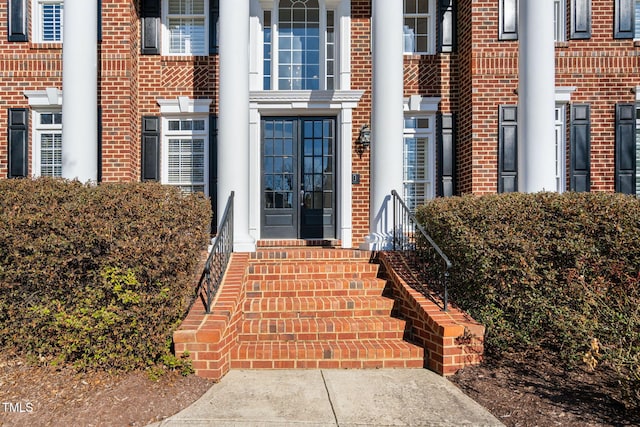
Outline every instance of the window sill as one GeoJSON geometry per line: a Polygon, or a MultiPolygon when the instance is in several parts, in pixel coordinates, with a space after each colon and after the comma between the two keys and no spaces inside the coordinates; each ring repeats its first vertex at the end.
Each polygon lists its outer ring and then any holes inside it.
{"type": "Polygon", "coordinates": [[[570,42],[566,41],[557,42],[559,41],[555,42],[555,48],[569,48],[569,43],[570,42]]]}
{"type": "Polygon", "coordinates": [[[433,56],[437,54],[435,53],[403,53],[404,57],[410,59],[419,59],[426,56],[433,56]]]}
{"type": "Polygon", "coordinates": [[[38,42],[31,42],[29,45],[30,49],[35,50],[62,50],[63,44],[62,42],[48,42],[44,43],[38,42]]]}

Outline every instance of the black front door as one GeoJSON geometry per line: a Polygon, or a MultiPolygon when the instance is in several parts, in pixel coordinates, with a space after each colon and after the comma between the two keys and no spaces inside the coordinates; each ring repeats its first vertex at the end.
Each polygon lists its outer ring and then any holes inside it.
{"type": "Polygon", "coordinates": [[[312,239],[330,239],[335,237],[335,118],[288,118],[263,118],[262,123],[262,237],[289,239],[293,238],[312,239]]]}

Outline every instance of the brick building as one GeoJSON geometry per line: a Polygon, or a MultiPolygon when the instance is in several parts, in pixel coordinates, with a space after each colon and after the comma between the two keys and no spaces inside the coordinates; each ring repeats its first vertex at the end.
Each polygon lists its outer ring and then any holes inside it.
{"type": "Polygon", "coordinates": [[[205,191],[221,210],[231,190],[236,192],[236,249],[251,251],[260,239],[338,239],[344,247],[385,247],[390,229],[389,193],[396,188],[410,206],[440,195],[510,191],[605,191],[636,192],[638,150],[636,115],[640,86],[639,45],[640,0],[9,0],[0,5],[0,141],[0,174],[9,178],[46,175],[102,181],[154,180],[190,191],[205,191]]]}

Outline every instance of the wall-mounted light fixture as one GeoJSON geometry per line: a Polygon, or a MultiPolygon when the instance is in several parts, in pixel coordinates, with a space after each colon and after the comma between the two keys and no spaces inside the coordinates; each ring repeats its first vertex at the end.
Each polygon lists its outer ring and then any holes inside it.
{"type": "Polygon", "coordinates": [[[371,130],[368,124],[364,124],[360,129],[358,137],[356,141],[357,147],[356,147],[359,154],[362,154],[370,145],[371,139],[371,130]]]}

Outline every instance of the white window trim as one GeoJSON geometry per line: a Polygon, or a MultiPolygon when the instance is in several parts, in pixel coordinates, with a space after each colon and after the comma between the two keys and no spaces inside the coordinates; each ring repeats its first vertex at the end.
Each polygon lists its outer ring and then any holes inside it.
{"type": "Polygon", "coordinates": [[[52,113],[62,113],[61,107],[50,106],[42,108],[32,109],[31,115],[32,125],[32,176],[37,177],[42,176],[41,161],[41,156],[42,152],[41,147],[41,135],[44,133],[62,134],[62,124],[56,125],[40,125],[38,119],[41,114],[52,113]]]}
{"type": "Polygon", "coordinates": [[[634,36],[634,40],[640,40],[640,31],[638,31],[640,28],[640,0],[635,0],[634,6],[635,18],[635,26],[636,30],[634,36]]]}
{"type": "Polygon", "coordinates": [[[429,123],[429,128],[403,128],[403,197],[407,202],[405,191],[407,184],[429,184],[428,190],[425,194],[425,200],[423,201],[434,199],[436,195],[436,170],[435,125],[436,117],[435,113],[419,112],[410,112],[405,114],[405,119],[411,118],[416,119],[428,119],[429,123]],[[426,153],[427,163],[423,165],[425,172],[425,178],[422,180],[408,180],[404,178],[404,159],[407,154],[405,151],[405,145],[404,140],[407,138],[428,138],[428,144],[426,148],[426,153]]]}
{"type": "Polygon", "coordinates": [[[437,13],[435,0],[429,0],[429,9],[431,12],[427,15],[418,13],[412,14],[407,14],[404,10],[404,0],[401,0],[403,9],[403,51],[404,55],[432,55],[436,54],[436,41],[437,37],[436,18],[437,13]],[[428,51],[423,52],[415,50],[411,52],[404,50],[404,18],[409,17],[416,18],[424,17],[427,16],[430,33],[428,33],[429,39],[428,51]]]}
{"type": "Polygon", "coordinates": [[[555,131],[559,133],[560,137],[559,141],[556,135],[556,138],[556,173],[556,192],[561,193],[567,191],[567,142],[566,133],[567,129],[566,114],[566,110],[567,104],[563,102],[557,102],[555,108],[555,112],[560,118],[555,120],[555,131]]]}
{"type": "Polygon", "coordinates": [[[209,137],[210,133],[209,116],[202,114],[169,114],[161,116],[161,183],[166,185],[179,186],[181,184],[169,183],[168,154],[168,141],[173,137],[182,135],[186,136],[195,137],[202,136],[204,140],[204,174],[203,178],[204,190],[205,195],[210,195],[209,180],[210,167],[209,162],[209,137]],[[203,120],[205,129],[200,131],[169,131],[168,124],[170,120],[203,120]]]}
{"type": "Polygon", "coordinates": [[[62,43],[63,39],[63,30],[64,4],[64,0],[33,0],[31,5],[32,9],[32,37],[35,43],[62,43]],[[57,41],[47,41],[43,40],[42,28],[43,22],[43,17],[41,13],[41,5],[47,3],[56,4],[61,2],[63,9],[61,19],[61,39],[57,41]]]}
{"type": "Polygon", "coordinates": [[[554,0],[554,19],[557,18],[557,22],[554,22],[554,36],[555,36],[555,32],[559,30],[558,36],[560,37],[554,37],[555,42],[567,42],[567,22],[566,18],[567,12],[567,5],[566,0],[554,0]],[[556,10],[558,10],[559,15],[555,15],[556,10]]]}
{"type": "MultiPolygon", "coordinates": [[[[426,196],[427,200],[435,198],[437,185],[436,178],[436,115],[441,98],[439,97],[424,97],[420,95],[412,95],[403,99],[403,104],[404,118],[429,118],[430,129],[416,131],[412,129],[403,128],[403,152],[404,150],[404,137],[412,135],[419,136],[429,136],[428,157],[430,164],[425,166],[428,168],[428,176],[426,180],[431,183],[429,192],[426,196]]],[[[406,182],[403,176],[403,197],[404,195],[404,183],[406,182]]]]}
{"type": "Polygon", "coordinates": [[[573,86],[568,86],[564,87],[555,87],[555,109],[561,108],[561,123],[557,121],[555,123],[555,128],[562,127],[561,132],[562,141],[560,141],[560,145],[556,150],[556,160],[561,166],[559,173],[556,173],[556,191],[560,193],[568,191],[567,184],[567,175],[568,171],[567,164],[567,155],[568,143],[566,135],[567,135],[567,127],[568,125],[566,116],[567,107],[571,101],[572,93],[576,91],[577,87],[573,86]]]}
{"type": "MultiPolygon", "coordinates": [[[[326,86],[326,20],[327,10],[334,10],[334,90],[350,90],[351,62],[351,0],[318,0],[320,8],[320,26],[321,30],[320,49],[320,90],[325,90],[326,86]]],[[[265,10],[271,11],[272,34],[271,53],[271,90],[275,92],[278,81],[278,63],[277,59],[278,45],[278,26],[279,21],[278,12],[279,0],[259,0],[259,11],[254,12],[258,19],[252,21],[250,38],[252,42],[250,67],[251,83],[251,90],[264,90],[263,84],[264,80],[263,65],[264,58],[263,53],[264,39],[263,35],[264,15],[265,10]]]]}
{"type": "MultiPolygon", "coordinates": [[[[203,51],[194,53],[190,52],[180,53],[170,52],[170,33],[168,23],[169,18],[168,9],[169,9],[168,4],[169,0],[162,0],[162,5],[161,9],[162,17],[162,41],[161,45],[162,55],[169,56],[205,56],[209,54],[209,36],[210,26],[209,21],[210,17],[209,10],[209,0],[204,0],[204,36],[203,51]]],[[[186,17],[199,17],[203,15],[180,15],[186,17]]]]}

